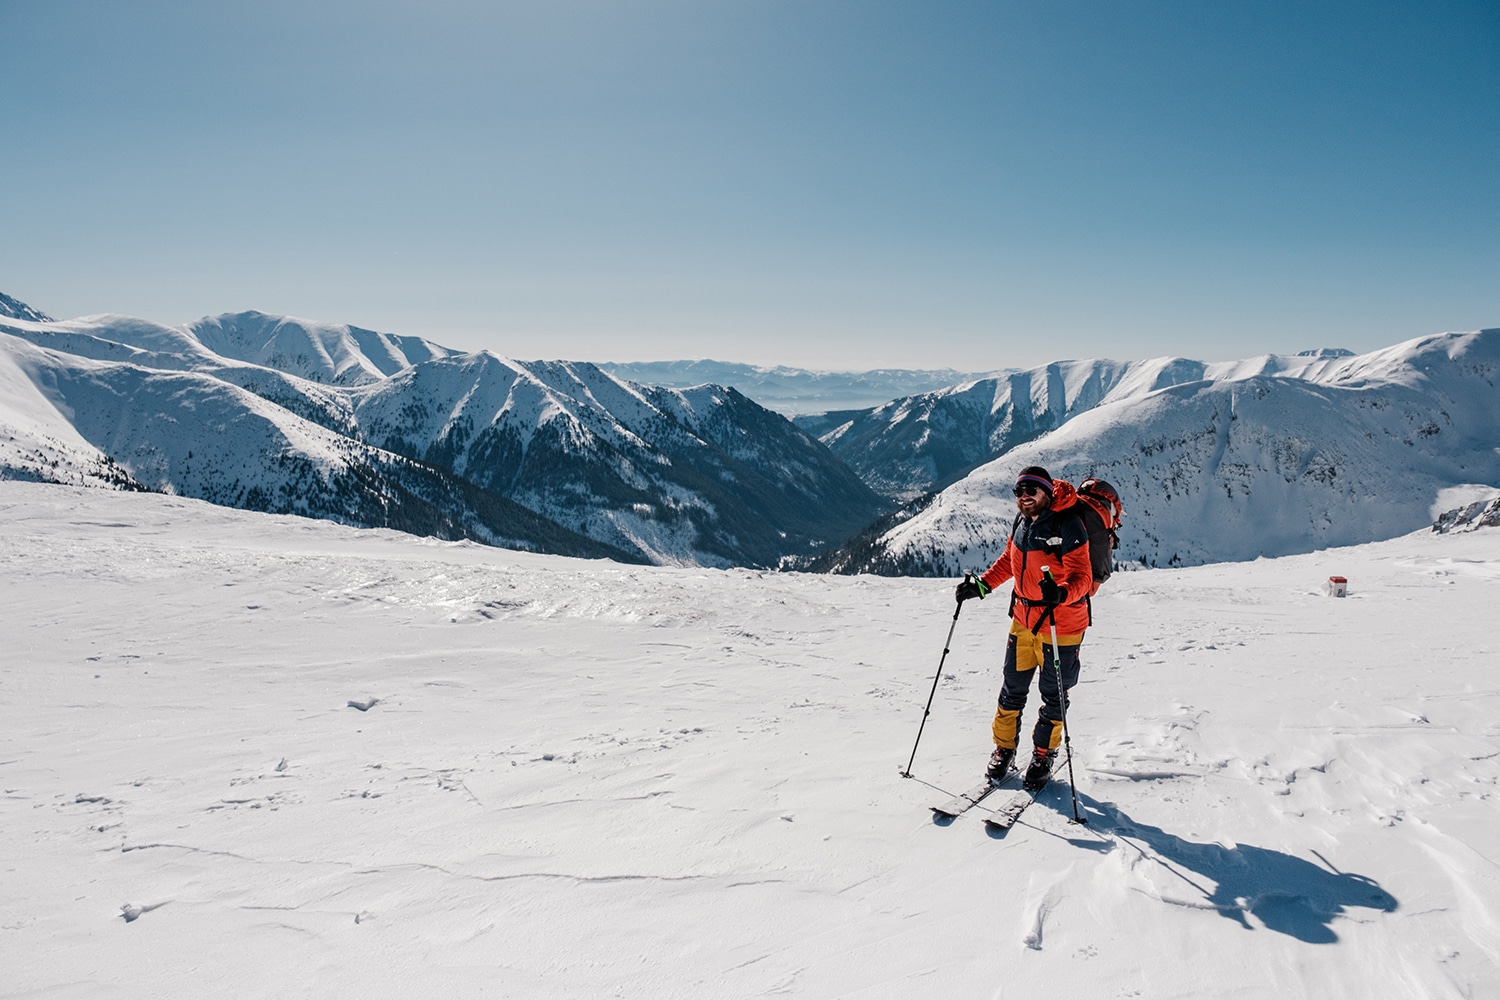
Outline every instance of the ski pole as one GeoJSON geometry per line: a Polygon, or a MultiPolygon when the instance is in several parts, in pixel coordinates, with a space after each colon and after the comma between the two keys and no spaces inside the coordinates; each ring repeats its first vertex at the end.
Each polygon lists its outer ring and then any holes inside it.
{"type": "MultiPolygon", "coordinates": [[[[1069,775],[1069,785],[1073,809],[1073,822],[1086,825],[1088,821],[1080,815],[1077,798],[1071,750],[1071,744],[1066,715],[1067,700],[1068,700],[1064,677],[1061,670],[1060,655],[1055,618],[1055,608],[1048,610],[1051,615],[1050,633],[1053,656],[1053,664],[1057,679],[1061,719],[1063,730],[1063,740],[1067,753],[1067,760],[1069,775]]],[[[1053,580],[1049,567],[1043,567],[1042,571],[1048,580],[1053,580]]]]}
{"type": "MultiPolygon", "coordinates": [[[[901,772],[902,777],[912,778],[911,769],[915,756],[930,710],[941,675],[962,606],[961,600],[956,605],[949,631],[944,643],[942,654],[920,725],[916,740],[906,769],[901,772]]],[[[965,579],[969,578],[972,574],[966,574],[965,579]]]]}

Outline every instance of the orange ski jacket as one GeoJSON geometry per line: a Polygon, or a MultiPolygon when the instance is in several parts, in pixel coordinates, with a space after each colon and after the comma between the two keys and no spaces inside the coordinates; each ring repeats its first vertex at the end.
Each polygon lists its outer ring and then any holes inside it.
{"type": "Polygon", "coordinates": [[[1090,623],[1088,599],[1095,592],[1087,530],[1073,507],[1078,501],[1076,491],[1066,481],[1054,480],[1053,504],[1033,522],[1019,515],[1003,553],[979,579],[991,591],[1014,579],[1011,613],[1016,620],[1035,632],[1048,629],[1047,606],[1041,603],[1043,568],[1049,568],[1054,580],[1067,591],[1064,604],[1056,606],[1055,622],[1059,636],[1080,637],[1090,623]]]}

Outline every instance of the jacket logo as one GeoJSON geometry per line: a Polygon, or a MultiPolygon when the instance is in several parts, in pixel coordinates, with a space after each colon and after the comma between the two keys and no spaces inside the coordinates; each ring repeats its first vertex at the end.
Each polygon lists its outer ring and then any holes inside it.
{"type": "Polygon", "coordinates": [[[1064,540],[1060,537],[1055,537],[1046,539],[1046,544],[1050,546],[1060,546],[1064,540]]]}

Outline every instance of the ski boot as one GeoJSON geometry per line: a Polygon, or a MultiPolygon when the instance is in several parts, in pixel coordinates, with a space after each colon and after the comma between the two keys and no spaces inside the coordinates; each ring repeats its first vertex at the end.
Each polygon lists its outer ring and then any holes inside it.
{"type": "Polygon", "coordinates": [[[1057,751],[1041,747],[1036,747],[1032,759],[1023,780],[1023,788],[1033,791],[1038,790],[1046,784],[1050,777],[1051,771],[1057,757],[1057,751]]]}
{"type": "Polygon", "coordinates": [[[991,757],[986,771],[986,775],[992,783],[998,785],[1006,778],[1012,767],[1016,752],[1014,748],[997,747],[991,757]]]}

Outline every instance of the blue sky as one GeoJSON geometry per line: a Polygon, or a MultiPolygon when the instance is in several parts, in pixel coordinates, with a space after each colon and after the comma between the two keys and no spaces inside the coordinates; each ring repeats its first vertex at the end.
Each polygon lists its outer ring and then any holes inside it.
{"type": "Polygon", "coordinates": [[[637,360],[695,357],[853,369],[886,365],[981,370],[1075,357],[1220,359],[1335,345],[1364,351],[1435,331],[1500,325],[1500,8],[1493,0],[1411,3],[1070,0],[635,2],[212,2],[0,0],[0,118],[7,141],[0,162],[0,289],[60,317],[116,311],[172,323],[243,308],[351,323],[519,357],[637,360]]]}

